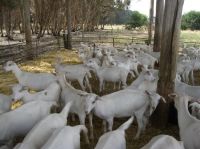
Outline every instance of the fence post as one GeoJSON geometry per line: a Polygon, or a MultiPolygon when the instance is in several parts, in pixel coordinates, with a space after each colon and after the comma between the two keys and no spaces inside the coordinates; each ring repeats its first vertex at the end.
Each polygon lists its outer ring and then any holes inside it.
{"type": "Polygon", "coordinates": [[[113,39],[113,48],[115,45],[114,36],[113,39]]]}
{"type": "Polygon", "coordinates": [[[132,44],[133,42],[133,36],[132,38],[132,44]]]}
{"type": "Polygon", "coordinates": [[[82,43],[84,40],[84,32],[82,30],[82,43]]]}
{"type": "Polygon", "coordinates": [[[65,32],[63,35],[64,47],[65,48],[67,49],[67,34],[65,32]]]}

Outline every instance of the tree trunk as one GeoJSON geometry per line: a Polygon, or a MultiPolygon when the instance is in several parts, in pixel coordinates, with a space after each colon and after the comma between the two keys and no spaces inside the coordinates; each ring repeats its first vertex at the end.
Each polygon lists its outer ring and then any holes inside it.
{"type": "Polygon", "coordinates": [[[3,30],[3,21],[4,23],[3,18],[3,6],[0,6],[0,29],[1,37],[5,36],[4,35],[3,30]]]}
{"type": "Polygon", "coordinates": [[[24,27],[25,31],[26,47],[26,55],[27,59],[33,59],[34,55],[32,47],[32,40],[31,29],[30,14],[30,0],[23,0],[24,12],[24,27]]]}
{"type": "Polygon", "coordinates": [[[176,75],[176,63],[178,50],[179,46],[180,30],[182,11],[184,0],[166,0],[165,3],[165,7],[163,25],[161,47],[160,67],[159,74],[159,78],[157,92],[161,95],[166,99],[167,103],[165,103],[161,102],[158,107],[155,113],[154,118],[155,125],[162,128],[166,126],[169,121],[169,112],[170,104],[172,101],[168,98],[168,94],[174,92],[174,88],[175,82],[174,82],[176,75]]]}
{"type": "Polygon", "coordinates": [[[24,13],[23,2],[25,0],[20,0],[20,10],[21,18],[22,22],[21,23],[22,27],[21,28],[20,33],[24,33],[24,32],[25,28],[24,30],[25,24],[24,26],[25,22],[23,21],[25,21],[24,17],[24,13]]]}
{"type": "Polygon", "coordinates": [[[71,6],[70,8],[71,4],[71,0],[66,0],[66,2],[67,8],[66,6],[67,12],[67,47],[66,48],[71,50],[72,49],[71,38],[71,6]]]}
{"type": "Polygon", "coordinates": [[[162,24],[163,20],[164,8],[164,0],[157,0],[156,3],[156,12],[155,27],[154,42],[153,51],[155,52],[159,52],[161,51],[161,47],[162,33],[162,24]]]}
{"type": "Polygon", "coordinates": [[[11,27],[11,11],[8,7],[4,7],[4,10],[3,10],[5,14],[4,19],[6,34],[6,35],[8,39],[9,40],[13,40],[12,36],[11,27]]]}
{"type": "Polygon", "coordinates": [[[151,44],[152,38],[152,30],[153,26],[154,12],[154,0],[151,0],[150,9],[149,16],[149,20],[148,33],[148,44],[151,44]]]}

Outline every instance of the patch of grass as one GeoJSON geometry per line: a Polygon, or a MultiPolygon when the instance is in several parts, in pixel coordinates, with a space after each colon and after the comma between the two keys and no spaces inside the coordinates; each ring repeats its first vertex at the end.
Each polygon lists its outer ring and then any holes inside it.
{"type": "Polygon", "coordinates": [[[188,30],[184,31],[181,31],[181,40],[185,42],[199,42],[200,44],[200,31],[193,31],[188,30]]]}

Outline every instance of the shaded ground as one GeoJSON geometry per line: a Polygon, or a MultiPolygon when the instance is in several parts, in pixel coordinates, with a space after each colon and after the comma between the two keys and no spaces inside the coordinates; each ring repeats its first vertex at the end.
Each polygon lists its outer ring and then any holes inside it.
{"type": "MultiPolygon", "coordinates": [[[[54,72],[54,71],[51,65],[54,61],[56,57],[62,57],[65,63],[70,63],[72,64],[81,63],[75,51],[70,51],[63,50],[59,51],[53,51],[40,56],[40,57],[33,61],[29,61],[21,64],[21,68],[24,70],[34,72],[54,72]]],[[[177,138],[178,140],[178,130],[177,126],[174,126],[170,125],[165,129],[159,130],[148,126],[146,132],[141,136],[139,140],[133,140],[134,135],[135,136],[137,128],[136,122],[134,120],[134,124],[127,130],[126,136],[127,144],[127,149],[139,149],[143,146],[153,137],[159,134],[166,134],[171,135],[177,138]]],[[[9,84],[10,85],[17,82],[13,74],[0,71],[0,93],[10,94],[9,84]]],[[[98,140],[98,139],[102,134],[102,122],[99,118],[95,117],[94,116],[93,124],[94,122],[94,127],[95,139],[93,145],[87,146],[84,142],[84,138],[81,142],[82,149],[94,148],[92,147],[98,140]]],[[[90,80],[90,81],[92,85],[93,91],[99,95],[98,88],[98,81],[94,79],[90,80]]],[[[114,129],[115,129],[128,119],[124,118],[122,119],[115,119],[114,122],[114,129]]],[[[103,94],[107,94],[113,92],[112,88],[114,88],[112,84],[107,83],[106,86],[106,91],[104,91],[101,95],[103,94]]],[[[78,119],[76,116],[76,122],[72,122],[69,117],[69,123],[67,124],[73,125],[80,124],[78,123],[78,119]]],[[[76,81],[73,85],[77,88],[80,88],[76,81]]],[[[132,80],[130,78],[128,82],[130,84],[132,80]]],[[[88,118],[86,121],[88,127],[88,118]]]]}

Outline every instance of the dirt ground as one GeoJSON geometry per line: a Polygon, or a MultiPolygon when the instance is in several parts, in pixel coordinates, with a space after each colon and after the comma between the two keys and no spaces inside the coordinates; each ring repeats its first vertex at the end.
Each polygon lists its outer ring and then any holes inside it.
{"type": "MultiPolygon", "coordinates": [[[[64,63],[69,63],[74,64],[81,63],[81,62],[78,58],[77,53],[74,51],[58,50],[60,51],[53,51],[40,56],[40,57],[33,61],[29,61],[25,63],[20,64],[20,67],[24,70],[34,72],[54,72],[53,68],[52,68],[51,64],[53,64],[57,56],[58,57],[62,57],[64,61],[64,63]]],[[[169,125],[166,129],[162,129],[162,130],[154,128],[149,125],[146,130],[144,134],[142,134],[140,138],[137,140],[133,139],[136,133],[137,127],[136,121],[134,119],[134,123],[126,132],[127,149],[139,149],[147,143],[153,137],[160,134],[166,134],[171,135],[178,139],[179,138],[178,131],[178,127],[174,125],[169,125]]],[[[17,82],[13,74],[0,71],[0,93],[10,94],[11,93],[9,85],[10,85],[17,82]]],[[[94,131],[95,139],[90,145],[86,145],[84,141],[83,137],[81,137],[81,147],[82,149],[86,149],[93,148],[101,135],[103,134],[102,121],[102,120],[96,117],[94,117],[93,121],[94,127],[94,131]]],[[[92,83],[93,92],[99,95],[101,95],[107,94],[113,92],[113,85],[109,83],[106,84],[106,90],[101,94],[98,91],[98,81],[94,79],[90,79],[91,85],[92,83]]],[[[120,119],[115,119],[114,122],[114,126],[114,130],[129,118],[124,118],[120,119]]],[[[70,117],[69,116],[68,124],[73,125],[79,124],[77,116],[75,122],[71,121],[70,117]]],[[[80,88],[80,87],[77,82],[72,83],[76,88],[80,88]]],[[[134,79],[128,79],[128,84],[130,84],[133,80],[134,79]]],[[[88,118],[86,121],[86,125],[89,129],[88,124],[88,118]]]]}

